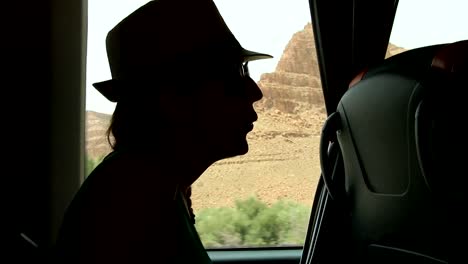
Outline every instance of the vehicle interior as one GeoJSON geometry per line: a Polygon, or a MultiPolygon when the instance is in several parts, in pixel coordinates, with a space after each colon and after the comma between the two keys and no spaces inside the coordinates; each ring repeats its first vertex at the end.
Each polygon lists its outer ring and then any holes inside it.
{"type": "MultiPolygon", "coordinates": [[[[455,155],[459,143],[446,144],[460,134],[464,110],[461,106],[462,89],[468,85],[468,36],[450,42],[424,46],[387,58],[386,54],[397,11],[402,0],[349,0],[343,1],[309,0],[309,5],[326,114],[320,137],[320,157],[320,173],[317,188],[309,196],[314,197],[302,245],[207,249],[214,263],[297,263],[304,264],[348,262],[353,263],[449,263],[463,263],[467,235],[466,198],[466,179],[460,169],[463,155],[455,155]]],[[[5,107],[7,130],[5,172],[4,224],[2,228],[5,263],[44,263],[53,244],[65,209],[85,177],[85,104],[88,0],[55,1],[20,2],[10,11],[13,15],[8,23],[15,26],[7,29],[11,42],[8,47],[5,79],[12,80],[3,97],[15,102],[5,107]]]]}

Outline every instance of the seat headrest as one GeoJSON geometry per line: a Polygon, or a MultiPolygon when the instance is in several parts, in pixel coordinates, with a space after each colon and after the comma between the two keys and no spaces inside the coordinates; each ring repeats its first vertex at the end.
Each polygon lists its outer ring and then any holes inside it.
{"type": "MultiPolygon", "coordinates": [[[[364,79],[370,74],[374,74],[378,72],[385,71],[394,66],[403,64],[407,64],[409,69],[414,69],[419,68],[407,62],[416,61],[421,61],[409,59],[409,57],[423,57],[426,52],[432,53],[432,60],[428,61],[432,69],[444,74],[446,76],[450,75],[453,76],[463,76],[463,73],[468,73],[468,40],[464,40],[455,42],[424,47],[408,51],[394,56],[387,59],[383,67],[377,67],[377,69],[371,70],[366,67],[353,77],[349,84],[349,88],[353,87],[359,82],[364,79]],[[407,56],[407,60],[403,58],[407,56]],[[395,60],[395,64],[391,62],[395,60]]],[[[466,74],[468,78],[468,74],[466,74]]]]}
{"type": "Polygon", "coordinates": [[[449,73],[457,74],[467,70],[468,62],[468,40],[451,43],[441,47],[434,57],[432,63],[432,68],[449,73]]]}

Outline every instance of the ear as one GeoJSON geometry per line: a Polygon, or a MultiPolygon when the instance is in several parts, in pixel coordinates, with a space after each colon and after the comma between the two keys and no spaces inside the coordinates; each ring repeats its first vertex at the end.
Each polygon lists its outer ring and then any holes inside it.
{"type": "Polygon", "coordinates": [[[176,123],[181,124],[181,122],[186,123],[192,118],[193,112],[193,103],[194,99],[189,95],[182,95],[175,92],[170,91],[160,92],[158,104],[159,109],[158,109],[161,114],[161,118],[164,118],[167,122],[172,123],[176,123]]]}

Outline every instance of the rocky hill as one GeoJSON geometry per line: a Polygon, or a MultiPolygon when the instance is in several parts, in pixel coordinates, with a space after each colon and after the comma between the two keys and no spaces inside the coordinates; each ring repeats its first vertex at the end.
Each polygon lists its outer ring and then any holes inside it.
{"type": "Polygon", "coordinates": [[[405,51],[407,50],[405,49],[397,46],[391,43],[389,43],[389,45],[387,49],[386,58],[396,55],[405,51]]]}
{"type": "Polygon", "coordinates": [[[307,24],[304,29],[295,33],[287,45],[278,63],[274,72],[262,74],[258,83],[264,94],[264,98],[259,106],[266,109],[273,108],[285,113],[296,114],[316,107],[323,108],[324,103],[321,88],[320,76],[311,24],[307,24]]]}
{"type": "MultiPolygon", "coordinates": [[[[320,75],[317,58],[314,36],[313,35],[312,26],[309,22],[302,30],[295,33],[285,48],[281,58],[276,67],[275,72],[263,74],[260,79],[259,84],[264,94],[264,98],[260,106],[267,108],[274,108],[285,113],[295,114],[315,108],[322,109],[324,104],[321,88],[320,75]]],[[[387,52],[386,57],[393,56],[405,50],[390,43],[387,52]]]]}
{"type": "Polygon", "coordinates": [[[92,111],[86,111],[86,152],[88,157],[92,159],[97,160],[101,158],[105,155],[111,150],[106,135],[107,128],[109,124],[111,117],[110,115],[96,112],[92,111]]]}

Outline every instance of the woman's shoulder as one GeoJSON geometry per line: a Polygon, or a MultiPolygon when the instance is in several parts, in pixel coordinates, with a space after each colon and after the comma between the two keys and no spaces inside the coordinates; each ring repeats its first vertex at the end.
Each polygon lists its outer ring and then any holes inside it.
{"type": "Polygon", "coordinates": [[[170,184],[173,177],[171,177],[170,172],[166,167],[166,163],[160,155],[154,154],[141,153],[134,151],[115,151],[110,153],[109,153],[90,175],[90,176],[99,175],[102,180],[107,180],[115,182],[122,181],[129,184],[134,183],[160,184],[163,179],[166,184],[170,184]]]}
{"type": "Polygon", "coordinates": [[[85,196],[87,200],[91,202],[95,205],[108,206],[117,206],[116,210],[145,210],[149,208],[156,210],[167,210],[172,204],[175,192],[177,191],[177,184],[171,175],[161,168],[160,161],[153,157],[149,158],[136,153],[121,153],[113,152],[108,155],[90,174],[81,187],[81,196],[85,196]]]}
{"type": "Polygon", "coordinates": [[[170,214],[164,213],[174,211],[174,195],[177,190],[177,184],[170,180],[170,176],[164,175],[155,163],[151,163],[147,160],[141,159],[136,155],[125,153],[111,153],[91,172],[78,191],[68,209],[68,214],[76,218],[78,213],[82,219],[88,219],[83,224],[98,225],[103,224],[100,229],[113,228],[107,223],[130,225],[136,225],[135,230],[140,226],[145,226],[144,222],[150,221],[156,225],[171,223],[170,214]]]}

